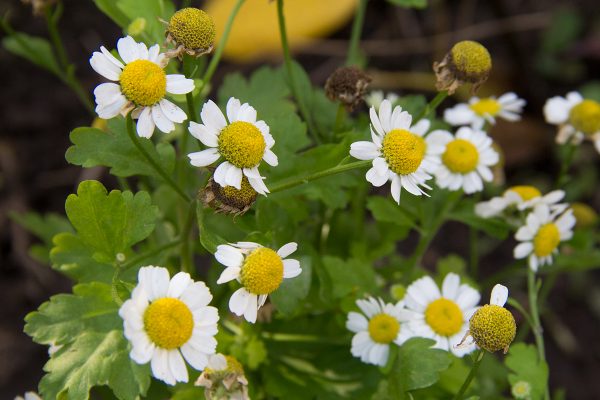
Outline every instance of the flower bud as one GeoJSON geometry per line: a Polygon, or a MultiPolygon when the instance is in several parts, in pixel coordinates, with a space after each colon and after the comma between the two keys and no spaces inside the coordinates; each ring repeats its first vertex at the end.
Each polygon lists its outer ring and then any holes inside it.
{"type": "Polygon", "coordinates": [[[215,25],[212,17],[202,10],[189,7],[177,11],[169,20],[166,32],[167,41],[172,42],[178,47],[174,50],[166,54],[170,57],[177,57],[181,58],[184,53],[196,57],[212,52],[215,36],[215,25]]]}
{"type": "Polygon", "coordinates": [[[368,86],[372,79],[361,70],[353,66],[348,67],[341,67],[337,69],[330,75],[325,84],[325,92],[328,98],[334,101],[339,101],[345,106],[348,111],[353,111],[362,100],[368,86]]]}
{"type": "Polygon", "coordinates": [[[473,41],[461,41],[453,46],[441,62],[434,62],[433,67],[437,80],[436,87],[438,91],[447,90],[449,94],[453,94],[458,87],[466,83],[472,83],[471,94],[475,93],[481,84],[487,80],[492,67],[492,61],[489,52],[484,46],[477,42],[473,41]]]}

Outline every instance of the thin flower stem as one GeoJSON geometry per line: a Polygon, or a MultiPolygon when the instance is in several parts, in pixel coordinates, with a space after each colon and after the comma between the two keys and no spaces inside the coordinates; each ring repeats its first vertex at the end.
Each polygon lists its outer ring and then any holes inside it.
{"type": "Polygon", "coordinates": [[[530,326],[534,326],[533,325],[532,319],[530,315],[522,305],[515,299],[511,297],[507,299],[507,303],[520,312],[530,326]]]}
{"type": "MultiPolygon", "coordinates": [[[[546,362],[544,340],[538,307],[538,289],[536,281],[535,272],[530,268],[528,267],[528,292],[530,311],[532,325],[532,329],[535,339],[540,361],[546,362]]],[[[548,400],[550,399],[548,383],[546,380],[544,395],[544,400],[548,400]]]]}
{"type": "Polygon", "coordinates": [[[121,271],[122,272],[123,268],[121,265],[117,264],[114,266],[115,269],[111,283],[111,298],[112,296],[114,302],[120,307],[123,303],[123,302],[118,293],[117,286],[117,285],[121,271]]]}
{"type": "Polygon", "coordinates": [[[354,19],[353,24],[349,47],[347,56],[346,65],[350,66],[352,65],[356,65],[360,63],[359,51],[359,47],[363,26],[365,13],[368,0],[360,0],[354,19]]]}
{"type": "Polygon", "coordinates": [[[436,110],[439,105],[448,97],[448,91],[440,91],[426,106],[420,114],[413,120],[413,124],[425,117],[432,112],[436,110]]]}
{"type": "Polygon", "coordinates": [[[193,270],[193,254],[190,250],[190,235],[196,214],[196,200],[192,200],[190,204],[188,214],[181,232],[180,236],[182,240],[181,253],[181,265],[182,271],[192,274],[193,270]]]}
{"type": "Polygon", "coordinates": [[[570,168],[574,158],[578,145],[571,143],[567,144],[566,152],[565,156],[561,160],[561,167],[556,182],[556,188],[559,189],[563,187],[567,180],[568,176],[568,172],[570,168]]]}
{"type": "Polygon", "coordinates": [[[192,200],[162,168],[143,147],[136,133],[134,132],[133,121],[131,117],[131,113],[129,113],[126,118],[127,131],[130,138],[138,150],[144,157],[152,167],[174,191],[188,203],[192,200]]]}
{"type": "Polygon", "coordinates": [[[279,28],[280,36],[284,58],[284,61],[289,81],[289,86],[293,96],[296,101],[301,114],[307,124],[309,133],[313,135],[317,143],[320,143],[320,139],[315,130],[311,116],[304,103],[300,98],[295,79],[292,64],[292,59],[288,42],[285,20],[284,11],[283,9],[284,5],[283,0],[277,0],[277,8],[279,28]]]}
{"type": "Polygon", "coordinates": [[[288,182],[284,182],[279,184],[275,184],[270,190],[271,193],[273,193],[292,188],[299,185],[318,179],[339,173],[359,168],[365,167],[371,164],[372,161],[368,160],[366,161],[359,161],[347,164],[340,165],[321,171],[308,175],[304,177],[295,179],[288,182]]]}
{"type": "Polygon", "coordinates": [[[461,400],[473,379],[475,377],[485,353],[485,350],[478,350],[478,352],[476,353],[473,365],[469,374],[463,383],[458,393],[455,395],[454,400],[461,400]]]}
{"type": "Polygon", "coordinates": [[[335,122],[333,134],[334,136],[341,131],[345,120],[345,116],[346,114],[345,109],[342,103],[340,102],[337,109],[335,122]]]}

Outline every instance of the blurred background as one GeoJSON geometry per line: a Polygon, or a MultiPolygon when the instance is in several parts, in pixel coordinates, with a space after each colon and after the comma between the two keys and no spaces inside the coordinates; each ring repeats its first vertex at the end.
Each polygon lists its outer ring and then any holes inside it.
{"type": "MultiPolygon", "coordinates": [[[[554,142],[555,127],[544,123],[542,108],[547,98],[574,90],[600,101],[600,8],[598,0],[565,1],[543,0],[429,0],[426,9],[403,9],[383,0],[371,0],[367,8],[361,46],[367,71],[373,80],[370,88],[403,95],[421,92],[430,98],[435,95],[432,61],[441,59],[454,42],[465,39],[479,40],[491,51],[494,67],[490,78],[477,95],[483,96],[514,91],[528,102],[521,122],[511,124],[500,121],[490,132],[506,154],[506,179],[511,185],[529,182],[549,188],[560,167],[554,142]]],[[[70,283],[47,266],[42,255],[32,257],[29,250],[37,240],[9,215],[29,211],[64,214],[64,201],[83,179],[99,179],[109,187],[117,186],[104,168],[83,169],[67,164],[63,156],[70,144],[68,134],[75,127],[91,124],[93,117],[72,92],[58,78],[2,48],[0,52],[1,101],[0,176],[0,303],[5,304],[0,309],[0,399],[12,399],[28,390],[35,390],[47,357],[47,349],[34,343],[22,332],[24,316],[55,293],[70,291],[70,283]]],[[[600,399],[600,340],[600,272],[593,270],[558,277],[557,284],[549,295],[545,319],[548,360],[551,367],[550,381],[552,389],[566,388],[568,399],[600,399]]],[[[356,0],[286,0],[286,19],[295,57],[307,69],[314,85],[322,86],[331,72],[345,62],[356,0]]],[[[275,5],[266,0],[247,0],[236,21],[227,51],[213,82],[215,88],[226,74],[236,70],[246,75],[264,63],[277,65],[281,62],[275,5]]],[[[76,74],[89,94],[101,80],[88,64],[89,56],[102,45],[112,49],[123,32],[96,8],[92,0],[65,0],[59,30],[70,59],[77,65],[76,74]]],[[[600,157],[589,143],[580,150],[568,192],[600,211],[600,157]]],[[[16,0],[0,1],[0,13],[14,29],[38,36],[49,36],[43,17],[33,16],[31,6],[16,0]]],[[[448,234],[452,226],[443,229],[424,262],[448,251],[465,250],[465,239],[448,234]]],[[[512,257],[513,242],[509,240],[494,253],[482,259],[481,274],[498,269],[512,257]]],[[[216,0],[207,2],[193,1],[191,5],[208,10],[221,30],[234,0],[216,0]]],[[[441,107],[468,99],[467,91],[459,91],[441,107]]]]}

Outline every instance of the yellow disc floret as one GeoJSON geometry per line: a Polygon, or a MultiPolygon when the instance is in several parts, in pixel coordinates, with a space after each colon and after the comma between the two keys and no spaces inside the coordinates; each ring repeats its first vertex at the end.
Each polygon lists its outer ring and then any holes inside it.
{"type": "Polygon", "coordinates": [[[386,314],[377,314],[370,319],[368,326],[369,335],[374,342],[382,344],[388,344],[395,340],[400,329],[400,323],[393,317],[386,314]]]}
{"type": "Polygon", "coordinates": [[[572,107],[569,114],[569,121],[574,128],[588,135],[591,135],[600,131],[600,103],[587,99],[572,107]]]}
{"type": "Polygon", "coordinates": [[[425,321],[432,329],[437,334],[448,337],[454,335],[460,331],[464,321],[462,312],[456,303],[446,298],[439,298],[429,304],[425,312],[425,321]]]}
{"type": "Polygon", "coordinates": [[[151,303],[146,309],[143,316],[144,328],[151,341],[157,346],[164,349],[172,349],[179,348],[191,338],[194,325],[194,321],[192,313],[186,304],[175,298],[161,298],[151,303]]]}
{"type": "Polygon", "coordinates": [[[442,156],[442,160],[444,164],[451,172],[465,174],[474,171],[477,167],[479,159],[479,154],[477,148],[469,141],[462,139],[455,139],[447,144],[446,149],[442,156]]]}
{"type": "Polygon", "coordinates": [[[221,155],[230,163],[239,168],[253,168],[259,164],[264,154],[266,143],[262,134],[258,128],[252,123],[240,121],[236,121],[228,125],[220,132],[218,140],[218,148],[221,155]]]}
{"type": "Polygon", "coordinates": [[[396,129],[391,131],[384,137],[382,145],[382,152],[390,169],[397,174],[402,175],[410,174],[416,171],[419,167],[424,157],[426,149],[426,144],[423,138],[406,130],[400,129],[396,129]]]}
{"type": "Polygon", "coordinates": [[[522,185],[514,186],[506,190],[508,191],[516,192],[523,201],[528,201],[534,198],[539,197],[543,194],[536,188],[532,186],[522,185]]]}
{"type": "Polygon", "coordinates": [[[264,295],[269,294],[277,289],[280,285],[283,279],[283,262],[280,256],[274,250],[267,248],[259,248],[252,251],[246,258],[243,264],[240,276],[240,280],[243,286],[251,293],[259,295],[264,295]]]}
{"type": "Polygon", "coordinates": [[[126,65],[121,74],[119,80],[122,92],[128,100],[139,106],[150,106],[156,104],[165,96],[166,90],[166,75],[163,69],[152,61],[146,60],[136,60],[126,65]]]}
{"type": "Polygon", "coordinates": [[[178,11],[171,17],[167,30],[178,45],[183,45],[186,49],[197,50],[203,50],[211,48],[215,39],[215,25],[213,19],[205,12],[196,8],[185,8],[178,11]]]}
{"type": "Polygon", "coordinates": [[[257,193],[250,184],[246,176],[243,176],[241,183],[240,190],[239,190],[232,186],[228,186],[222,187],[218,184],[214,183],[213,188],[216,198],[222,203],[228,206],[237,208],[238,209],[244,209],[244,208],[252,205],[256,199],[257,193]]]}
{"type": "Polygon", "coordinates": [[[243,375],[244,374],[244,370],[242,365],[235,357],[228,355],[225,356],[227,362],[227,366],[226,369],[228,373],[234,373],[239,375],[243,375]]]}
{"type": "Polygon", "coordinates": [[[560,233],[558,227],[553,223],[548,223],[541,226],[538,231],[533,240],[534,250],[535,255],[539,257],[545,257],[550,255],[557,247],[560,242],[560,233]]]}
{"type": "Polygon", "coordinates": [[[516,324],[513,316],[508,310],[503,307],[495,305],[485,305],[474,313],[470,320],[469,332],[479,347],[491,352],[502,350],[507,351],[509,346],[515,338],[516,332],[516,324]]]}
{"type": "Polygon", "coordinates": [[[477,115],[482,116],[488,115],[493,116],[497,115],[501,108],[500,103],[496,100],[492,98],[484,98],[470,105],[471,110],[473,110],[477,115]]]}
{"type": "Polygon", "coordinates": [[[457,75],[462,79],[469,82],[476,82],[480,80],[482,76],[487,76],[492,67],[492,62],[491,57],[487,49],[479,43],[474,41],[461,41],[453,46],[450,52],[453,67],[456,71],[457,75]]]}

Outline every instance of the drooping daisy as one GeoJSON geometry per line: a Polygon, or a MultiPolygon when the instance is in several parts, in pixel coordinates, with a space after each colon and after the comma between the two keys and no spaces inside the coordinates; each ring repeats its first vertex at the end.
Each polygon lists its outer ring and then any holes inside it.
{"type": "Polygon", "coordinates": [[[490,167],[495,165],[499,159],[498,153],[492,147],[493,142],[485,132],[461,126],[454,137],[449,131],[437,130],[429,134],[428,141],[444,148],[441,158],[441,164],[435,173],[437,186],[454,191],[462,188],[467,195],[483,190],[483,181],[489,182],[494,178],[490,167]]]}
{"type": "Polygon", "coordinates": [[[210,291],[204,282],[194,282],[187,273],[179,272],[170,279],[168,270],[161,267],[147,266],[140,269],[138,275],[138,284],[132,292],[132,297],[121,306],[119,314],[124,321],[124,334],[133,346],[129,356],[138,364],[150,363],[154,377],[170,385],[188,381],[188,374],[184,359],[195,369],[203,370],[208,362],[208,356],[215,353],[217,343],[214,337],[217,331],[218,312],[216,308],[208,305],[212,298],[210,291]]]}
{"type": "Polygon", "coordinates": [[[557,254],[559,244],[564,241],[571,239],[573,232],[573,228],[576,222],[573,212],[570,208],[559,216],[558,213],[553,213],[546,204],[538,204],[527,216],[525,225],[516,232],[515,237],[518,241],[522,242],[515,247],[514,252],[514,257],[518,259],[528,257],[528,261],[530,268],[536,272],[539,266],[550,265],[553,260],[553,254],[557,254]]]}
{"type": "Polygon", "coordinates": [[[565,98],[559,96],[553,97],[547,100],[544,108],[544,114],[547,122],[559,126],[559,130],[556,139],[557,143],[562,144],[569,142],[579,144],[585,138],[589,138],[594,144],[597,151],[600,152],[600,103],[591,99],[585,99],[577,92],[569,92],[565,98]]]}
{"type": "Polygon", "coordinates": [[[128,36],[118,40],[117,45],[118,53],[123,62],[114,57],[105,47],[101,46],[101,52],[94,52],[90,60],[91,67],[102,76],[116,83],[104,83],[96,87],[94,93],[97,106],[96,111],[100,118],[109,119],[120,114],[124,116],[132,110],[132,117],[138,119],[136,131],[140,137],[151,138],[155,127],[167,134],[175,129],[175,123],[181,123],[188,118],[183,110],[165,98],[166,93],[177,94],[185,94],[191,92],[194,88],[194,82],[183,75],[177,74],[166,75],[164,69],[169,60],[160,52],[158,43],[148,49],[144,43],[137,43],[132,37],[128,36]]]}
{"type": "Polygon", "coordinates": [[[269,131],[268,125],[262,120],[257,121],[257,111],[247,103],[241,104],[239,100],[233,97],[228,100],[226,108],[227,120],[216,104],[210,100],[204,104],[201,113],[202,124],[190,122],[189,130],[192,135],[210,148],[202,151],[189,154],[190,162],[193,166],[202,167],[210,165],[221,157],[225,160],[218,165],[213,176],[214,181],[223,187],[230,186],[240,190],[243,175],[247,177],[251,186],[259,193],[264,195],[269,192],[258,169],[261,160],[272,166],[278,166],[278,158],[271,150],[275,142],[269,131]]]}
{"type": "Polygon", "coordinates": [[[355,302],[363,313],[349,312],[346,324],[347,329],[355,333],[352,340],[351,352],[353,356],[359,358],[365,363],[383,366],[387,363],[391,344],[400,345],[415,335],[408,328],[407,323],[410,314],[406,312],[401,301],[397,305],[382,302],[384,300],[370,297],[366,299],[360,299],[355,302]]]}
{"type": "Polygon", "coordinates": [[[475,349],[474,345],[455,347],[468,332],[469,320],[477,308],[481,295],[467,284],[461,284],[458,274],[448,273],[444,279],[441,292],[432,278],[427,276],[419,279],[412,283],[408,288],[404,299],[406,308],[412,312],[409,328],[415,335],[432,339],[436,341],[435,347],[451,352],[460,358],[475,349]]]}
{"type": "Polygon", "coordinates": [[[543,195],[536,187],[527,185],[519,185],[508,188],[501,196],[492,198],[488,201],[477,203],[475,207],[475,213],[483,218],[490,218],[498,215],[508,208],[513,206],[519,210],[525,210],[534,208],[538,204],[544,204],[548,205],[553,213],[564,211],[568,205],[559,203],[565,197],[565,192],[561,190],[555,190],[543,195]]]}
{"type": "Polygon", "coordinates": [[[444,115],[444,120],[448,123],[455,126],[469,125],[474,129],[479,130],[483,128],[486,122],[493,125],[497,117],[510,121],[516,121],[520,120],[522,110],[526,103],[525,100],[521,99],[514,93],[510,92],[503,95],[496,99],[494,96],[487,98],[472,97],[468,104],[464,103],[460,103],[451,108],[445,110],[444,115]]]}
{"type": "Polygon", "coordinates": [[[264,304],[269,294],[278,289],[284,278],[294,278],[302,272],[299,260],[285,258],[297,250],[297,243],[291,242],[281,247],[277,252],[253,242],[238,242],[238,243],[218,246],[215,257],[219,262],[227,267],[220,276],[216,284],[222,284],[235,279],[243,286],[232,294],[229,303],[229,308],[235,315],[242,316],[250,323],[256,322],[258,309],[264,304]]]}
{"type": "Polygon", "coordinates": [[[390,100],[382,100],[378,115],[374,107],[370,107],[371,130],[372,142],[362,141],[352,143],[350,153],[354,157],[361,160],[373,160],[373,166],[366,174],[366,179],[376,187],[379,187],[391,180],[391,193],[395,201],[399,204],[402,187],[415,196],[426,195],[421,186],[427,189],[432,189],[424,182],[432,178],[430,174],[435,172],[440,163],[439,156],[442,148],[430,142],[429,137],[423,137],[429,128],[431,122],[423,119],[411,127],[412,116],[398,105],[393,110],[390,100]]]}

